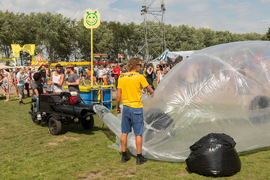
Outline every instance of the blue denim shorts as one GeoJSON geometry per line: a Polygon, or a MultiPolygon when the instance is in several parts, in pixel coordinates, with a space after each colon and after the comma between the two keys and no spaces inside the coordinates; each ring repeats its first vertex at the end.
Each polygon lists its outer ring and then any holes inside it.
{"type": "Polygon", "coordinates": [[[133,127],[134,132],[135,136],[139,136],[142,135],[143,131],[144,122],[143,115],[143,108],[132,108],[127,106],[123,106],[122,119],[121,125],[121,129],[122,133],[126,133],[127,134],[131,132],[131,127],[133,127]]]}
{"type": "Polygon", "coordinates": [[[24,86],[17,86],[19,90],[20,94],[24,94],[24,86]]]}

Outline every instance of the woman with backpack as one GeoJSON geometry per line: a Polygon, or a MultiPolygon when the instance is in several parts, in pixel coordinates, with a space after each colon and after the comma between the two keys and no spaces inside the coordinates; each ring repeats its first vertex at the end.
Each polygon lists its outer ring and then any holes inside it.
{"type": "Polygon", "coordinates": [[[153,82],[155,78],[155,74],[153,65],[154,64],[151,63],[147,64],[146,69],[145,76],[148,83],[153,90],[154,90],[153,82]]]}

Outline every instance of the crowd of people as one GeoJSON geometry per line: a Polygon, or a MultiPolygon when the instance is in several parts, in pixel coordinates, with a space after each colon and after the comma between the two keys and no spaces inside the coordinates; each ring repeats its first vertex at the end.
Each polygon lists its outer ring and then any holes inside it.
{"type": "MultiPolygon", "coordinates": [[[[113,65],[109,64],[97,65],[93,68],[93,81],[94,85],[108,85],[115,84],[115,91],[118,85],[118,79],[121,74],[128,72],[127,63],[123,63],[119,65],[118,63],[117,63],[113,65]]],[[[163,78],[169,72],[171,68],[168,64],[164,64],[162,60],[160,63],[156,65],[155,69],[153,63],[145,63],[143,67],[141,69],[139,73],[143,75],[147,80],[147,81],[153,89],[155,89],[163,78]]],[[[82,82],[82,85],[86,85],[87,81],[91,82],[91,67],[86,68],[86,67],[81,68],[77,68],[75,67],[74,69],[77,74],[82,82]]],[[[68,76],[65,72],[65,77],[67,78],[68,76]]]]}
{"type": "Polygon", "coordinates": [[[16,98],[20,100],[20,104],[24,104],[22,100],[25,96],[30,97],[30,89],[32,82],[32,74],[35,72],[30,69],[32,68],[14,68],[16,69],[11,69],[6,71],[2,70],[0,70],[0,87],[1,85],[3,91],[3,95],[6,96],[6,102],[9,101],[10,95],[10,90],[14,89],[16,93],[16,98]],[[26,90],[26,94],[24,94],[24,89],[26,90]]]}
{"type": "MultiPolygon", "coordinates": [[[[6,98],[5,102],[10,100],[10,91],[13,89],[16,93],[16,98],[19,99],[19,104],[23,105],[23,98],[30,97],[30,89],[33,90],[32,85],[34,81],[34,76],[33,76],[36,72],[40,73],[42,83],[44,88],[51,88],[51,91],[56,92],[63,92],[63,84],[68,81],[70,74],[69,67],[64,68],[59,64],[58,64],[50,70],[44,64],[36,71],[30,68],[18,68],[10,69],[6,71],[2,70],[0,72],[0,85],[3,91],[3,94],[6,98]]],[[[117,88],[118,84],[118,79],[121,74],[128,72],[127,63],[119,64],[117,63],[112,66],[111,64],[106,64],[98,65],[94,66],[93,71],[93,81],[94,85],[109,85],[114,84],[114,92],[117,88]]],[[[169,71],[170,67],[161,60],[160,63],[156,65],[156,69],[152,63],[145,63],[141,68],[139,73],[143,75],[146,79],[152,89],[155,89],[169,71]]],[[[87,67],[79,68],[74,65],[73,69],[79,84],[84,85],[91,84],[91,67],[87,67]]]]}
{"type": "Polygon", "coordinates": [[[155,66],[157,67],[155,69],[153,63],[149,63],[144,65],[144,67],[140,73],[144,75],[145,76],[147,81],[153,90],[154,89],[155,89],[162,80],[166,74],[170,71],[171,68],[166,64],[163,63],[163,61],[159,61],[161,62],[155,66]],[[155,85],[154,83],[155,80],[155,85]]]}
{"type": "MultiPolygon", "coordinates": [[[[105,63],[106,64],[98,65],[94,66],[93,71],[93,81],[94,85],[110,85],[115,83],[117,86],[118,78],[121,73],[127,72],[126,68],[124,67],[127,65],[123,64],[120,65],[117,63],[113,66],[109,64],[105,63]]],[[[76,73],[79,77],[82,82],[82,86],[83,85],[91,84],[91,67],[85,68],[87,67],[80,68],[76,67],[76,64],[74,67],[74,73],[76,73]]],[[[66,80],[68,77],[67,69],[63,69],[62,71],[62,75],[63,73],[66,80]]]]}

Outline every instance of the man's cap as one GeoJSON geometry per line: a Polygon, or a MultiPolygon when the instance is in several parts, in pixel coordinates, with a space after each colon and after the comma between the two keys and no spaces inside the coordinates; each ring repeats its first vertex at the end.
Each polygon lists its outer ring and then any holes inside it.
{"type": "Polygon", "coordinates": [[[68,68],[74,68],[74,65],[73,64],[69,64],[65,67],[68,68]]]}
{"type": "Polygon", "coordinates": [[[54,67],[63,67],[59,64],[58,64],[54,67]]]}

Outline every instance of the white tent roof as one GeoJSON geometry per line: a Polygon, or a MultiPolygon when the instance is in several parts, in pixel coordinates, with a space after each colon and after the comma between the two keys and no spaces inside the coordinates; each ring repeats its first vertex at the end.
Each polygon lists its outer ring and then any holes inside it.
{"type": "Polygon", "coordinates": [[[157,61],[166,61],[167,59],[167,57],[174,58],[175,58],[180,55],[181,56],[185,59],[186,58],[193,54],[196,51],[175,51],[169,52],[171,51],[167,50],[163,53],[157,58],[150,62],[157,61]]]}

